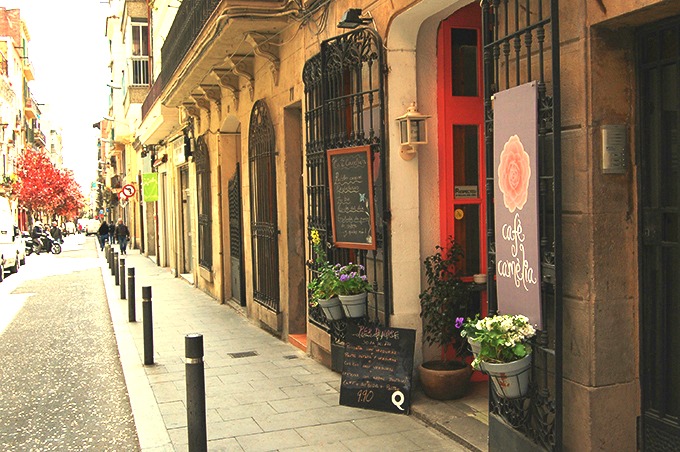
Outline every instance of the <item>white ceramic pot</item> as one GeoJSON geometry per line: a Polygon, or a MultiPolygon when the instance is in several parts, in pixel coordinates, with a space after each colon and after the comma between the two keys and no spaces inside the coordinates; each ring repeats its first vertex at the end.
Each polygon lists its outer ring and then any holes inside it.
{"type": "Polygon", "coordinates": [[[329,299],[321,299],[317,301],[321,307],[323,312],[327,318],[327,319],[332,321],[339,320],[343,319],[343,311],[341,303],[338,297],[333,297],[329,299]]]}
{"type": "Polygon", "coordinates": [[[481,362],[480,367],[483,372],[489,375],[496,393],[499,397],[506,398],[516,398],[521,397],[527,394],[529,386],[531,362],[531,352],[528,355],[519,360],[507,363],[495,363],[481,362]]]}
{"type": "Polygon", "coordinates": [[[346,317],[351,318],[358,318],[366,316],[367,308],[367,295],[369,295],[365,292],[357,295],[339,295],[340,300],[346,317]]]}

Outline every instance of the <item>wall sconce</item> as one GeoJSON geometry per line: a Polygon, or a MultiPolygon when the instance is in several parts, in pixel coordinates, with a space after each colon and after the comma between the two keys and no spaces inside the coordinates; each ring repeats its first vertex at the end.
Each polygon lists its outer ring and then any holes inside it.
{"type": "Polygon", "coordinates": [[[427,144],[427,118],[432,117],[429,115],[423,115],[417,111],[415,101],[407,109],[407,113],[395,119],[399,123],[400,143],[401,147],[400,156],[405,160],[410,160],[414,158],[417,152],[418,145],[427,144]]]}
{"type": "Polygon", "coordinates": [[[337,28],[354,29],[361,25],[369,24],[372,20],[372,18],[364,18],[360,17],[362,13],[362,9],[358,8],[349,8],[343,15],[340,22],[337,24],[337,28]]]}

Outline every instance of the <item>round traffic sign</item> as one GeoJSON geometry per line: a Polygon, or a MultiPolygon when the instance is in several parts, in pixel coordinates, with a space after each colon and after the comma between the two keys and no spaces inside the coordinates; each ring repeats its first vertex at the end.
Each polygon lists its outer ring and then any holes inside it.
{"type": "Polygon", "coordinates": [[[124,193],[125,197],[129,198],[133,196],[136,192],[136,190],[134,186],[130,184],[127,184],[122,187],[122,191],[120,192],[124,193]]]}

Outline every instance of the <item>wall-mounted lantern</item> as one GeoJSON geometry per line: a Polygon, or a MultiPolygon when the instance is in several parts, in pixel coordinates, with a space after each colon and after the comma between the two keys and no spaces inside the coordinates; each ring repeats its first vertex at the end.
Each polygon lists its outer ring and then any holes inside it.
{"type": "Polygon", "coordinates": [[[410,160],[414,158],[417,152],[417,146],[428,142],[427,137],[427,118],[432,117],[429,115],[423,115],[417,111],[415,101],[407,109],[407,113],[395,119],[399,123],[400,143],[401,147],[400,156],[405,160],[410,160]]]}

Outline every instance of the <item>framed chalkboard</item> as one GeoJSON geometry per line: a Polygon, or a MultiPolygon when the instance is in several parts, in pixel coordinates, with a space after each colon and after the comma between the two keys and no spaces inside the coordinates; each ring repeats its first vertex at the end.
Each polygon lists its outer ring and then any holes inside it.
{"type": "Polygon", "coordinates": [[[333,239],[335,246],[341,248],[376,249],[376,237],[373,192],[373,181],[371,151],[369,146],[334,149],[327,151],[333,239]]]}
{"type": "Polygon", "coordinates": [[[387,328],[372,326],[363,326],[348,322],[345,339],[345,351],[340,392],[340,404],[350,406],[404,414],[410,414],[411,389],[415,343],[415,329],[387,328]]]}

